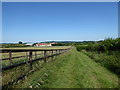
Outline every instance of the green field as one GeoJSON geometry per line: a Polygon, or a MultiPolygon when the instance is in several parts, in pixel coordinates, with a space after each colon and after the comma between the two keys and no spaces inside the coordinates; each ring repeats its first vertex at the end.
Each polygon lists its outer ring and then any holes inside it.
{"type": "Polygon", "coordinates": [[[81,52],[79,52],[74,49],[69,52],[65,53],[62,55],[56,58],[55,61],[49,63],[45,65],[44,66],[43,68],[37,71],[32,74],[31,74],[23,80],[12,86],[12,87],[17,88],[118,88],[119,86],[119,80],[118,76],[114,74],[91,59],[83,53],[81,52]]]}

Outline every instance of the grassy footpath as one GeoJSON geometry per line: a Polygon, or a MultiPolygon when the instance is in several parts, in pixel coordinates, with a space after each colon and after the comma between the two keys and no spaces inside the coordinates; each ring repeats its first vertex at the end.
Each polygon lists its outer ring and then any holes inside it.
{"type": "Polygon", "coordinates": [[[15,85],[12,87],[19,88],[54,88],[117,88],[118,86],[118,77],[114,74],[107,70],[106,68],[102,67],[97,63],[92,60],[87,56],[84,54],[80,52],[78,52],[74,49],[69,52],[66,53],[57,58],[55,61],[51,62],[44,66],[41,70],[37,71],[33,74],[29,75],[26,79],[20,82],[16,85],[15,85]]]}

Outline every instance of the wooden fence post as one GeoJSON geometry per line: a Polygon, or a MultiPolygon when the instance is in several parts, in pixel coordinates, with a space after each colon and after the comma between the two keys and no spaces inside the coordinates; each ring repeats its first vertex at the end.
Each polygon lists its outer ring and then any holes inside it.
{"type": "Polygon", "coordinates": [[[47,56],[47,51],[44,51],[44,61],[46,64],[47,56]]]}
{"type": "Polygon", "coordinates": [[[28,53],[26,51],[26,58],[28,58],[28,53]]]}
{"type": "Polygon", "coordinates": [[[37,58],[37,52],[35,50],[35,58],[37,58]]]}
{"type": "Polygon", "coordinates": [[[44,58],[44,51],[42,51],[43,55],[42,55],[44,58]]]}
{"type": "Polygon", "coordinates": [[[52,49],[52,54],[53,56],[54,52],[52,49]]]}
{"type": "MultiPolygon", "coordinates": [[[[54,55],[54,53],[52,49],[51,55],[54,55]]],[[[54,57],[55,56],[52,56],[52,61],[54,57]]]]}
{"type": "Polygon", "coordinates": [[[13,64],[12,59],[12,52],[10,50],[9,54],[9,58],[10,64],[13,64]]]}
{"type": "Polygon", "coordinates": [[[56,53],[57,55],[57,51],[56,49],[56,53]]]}
{"type": "MultiPolygon", "coordinates": [[[[30,51],[29,54],[29,61],[32,61],[32,51],[30,51]]],[[[32,62],[30,62],[30,69],[32,69],[32,62]]]]}
{"type": "Polygon", "coordinates": [[[60,55],[60,51],[59,49],[59,53],[60,55]]]}
{"type": "Polygon", "coordinates": [[[32,58],[32,51],[30,51],[29,54],[29,59],[31,62],[32,58]]]}
{"type": "Polygon", "coordinates": [[[60,55],[61,54],[61,50],[59,50],[60,55]]]}

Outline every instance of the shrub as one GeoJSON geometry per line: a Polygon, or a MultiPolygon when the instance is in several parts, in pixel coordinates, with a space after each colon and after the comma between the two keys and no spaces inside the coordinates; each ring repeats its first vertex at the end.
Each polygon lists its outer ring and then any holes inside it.
{"type": "Polygon", "coordinates": [[[112,39],[113,38],[108,38],[103,41],[101,41],[95,44],[89,44],[85,49],[88,51],[95,51],[100,52],[113,51],[119,51],[120,49],[120,38],[112,39]]]}
{"type": "Polygon", "coordinates": [[[80,51],[84,49],[86,49],[87,46],[85,45],[77,45],[76,47],[78,51],[80,51]]]}

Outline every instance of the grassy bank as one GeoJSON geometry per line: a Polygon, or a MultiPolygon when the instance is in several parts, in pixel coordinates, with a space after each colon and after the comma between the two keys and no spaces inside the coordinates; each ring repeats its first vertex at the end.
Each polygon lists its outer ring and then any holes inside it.
{"type": "Polygon", "coordinates": [[[20,82],[12,86],[12,87],[17,88],[117,88],[118,86],[118,77],[114,74],[110,72],[110,71],[103,67],[99,64],[92,60],[87,56],[83,53],[81,52],[77,52],[74,48],[72,51],[65,53],[59,57],[57,57],[55,61],[51,62],[44,66],[45,67],[38,71],[37,71],[30,75],[20,82]]]}
{"type": "Polygon", "coordinates": [[[90,58],[96,62],[101,64],[101,65],[105,67],[109,70],[116,74],[120,77],[119,74],[120,76],[120,52],[118,51],[104,52],[105,53],[92,52],[83,50],[82,52],[89,56],[90,58]]]}
{"type": "Polygon", "coordinates": [[[96,43],[92,44],[88,44],[88,46],[80,46],[82,45],[76,46],[78,51],[81,51],[90,57],[91,59],[105,67],[109,70],[116,74],[120,77],[120,38],[112,39],[114,38],[108,38],[102,41],[100,41],[96,43]]]}

